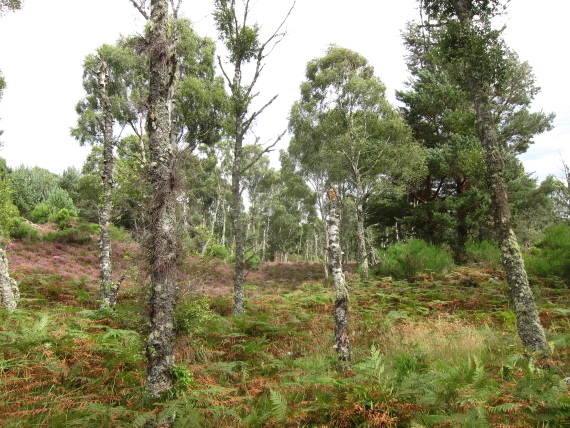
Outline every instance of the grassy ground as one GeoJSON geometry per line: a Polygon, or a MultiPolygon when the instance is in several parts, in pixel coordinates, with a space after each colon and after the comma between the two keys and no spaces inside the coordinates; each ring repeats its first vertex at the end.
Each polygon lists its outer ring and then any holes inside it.
{"type": "Polygon", "coordinates": [[[521,350],[502,272],[462,266],[443,276],[424,275],[405,282],[382,277],[362,284],[349,265],[350,301],[353,360],[348,366],[337,363],[333,348],[333,291],[323,277],[321,264],[270,263],[247,275],[247,316],[231,316],[232,266],[218,259],[189,258],[181,265],[179,302],[176,315],[176,387],[171,398],[159,403],[145,403],[142,398],[145,374],[144,339],[146,324],[147,279],[138,271],[143,262],[136,244],[115,244],[114,257],[117,277],[125,275],[116,312],[97,311],[98,266],[96,244],[73,245],[32,241],[16,241],[8,249],[12,274],[20,283],[22,298],[19,309],[11,313],[0,309],[0,427],[106,427],[167,425],[174,419],[173,427],[566,427],[570,426],[570,393],[562,379],[570,374],[570,290],[548,288],[533,281],[542,320],[553,348],[553,362],[549,370],[538,369],[521,350]]]}

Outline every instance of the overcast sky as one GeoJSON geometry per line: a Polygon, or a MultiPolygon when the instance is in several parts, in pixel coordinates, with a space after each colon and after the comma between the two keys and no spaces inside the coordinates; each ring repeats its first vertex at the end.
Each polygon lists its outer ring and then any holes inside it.
{"type": "MultiPolygon", "coordinates": [[[[0,154],[12,168],[20,165],[39,166],[59,174],[69,166],[81,167],[89,149],[80,147],[68,132],[76,121],[75,104],[85,95],[81,84],[83,59],[103,43],[113,44],[121,34],[127,35],[142,31],[144,21],[128,0],[25,0],[23,10],[0,17],[0,67],[7,84],[0,106],[0,128],[5,132],[0,138],[4,144],[0,154]]],[[[259,85],[260,100],[267,100],[278,94],[278,98],[258,120],[254,133],[263,141],[268,141],[286,129],[288,112],[292,103],[299,97],[299,85],[303,80],[307,61],[323,55],[329,43],[356,50],[369,60],[386,86],[388,98],[395,104],[394,90],[402,88],[408,74],[404,61],[405,51],[402,45],[401,32],[407,21],[419,19],[415,0],[298,0],[286,25],[287,35],[269,57],[259,85]]],[[[561,158],[570,164],[570,150],[566,148],[570,135],[570,80],[567,75],[569,30],[566,20],[570,13],[570,2],[558,0],[513,0],[506,18],[507,29],[505,36],[508,45],[533,66],[537,82],[542,89],[532,108],[556,113],[555,130],[535,138],[536,143],[522,158],[528,172],[535,172],[541,180],[548,174],[560,175],[561,158]]],[[[267,34],[281,22],[292,4],[292,0],[251,0],[254,17],[267,34]]],[[[217,39],[211,16],[213,2],[208,0],[185,0],[182,7],[184,15],[192,20],[198,34],[217,39]]],[[[288,136],[279,148],[286,148],[288,136]]]]}

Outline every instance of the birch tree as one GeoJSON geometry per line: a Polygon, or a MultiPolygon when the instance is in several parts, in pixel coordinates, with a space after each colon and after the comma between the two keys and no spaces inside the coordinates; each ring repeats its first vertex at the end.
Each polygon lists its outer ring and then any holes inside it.
{"type": "Polygon", "coordinates": [[[316,172],[326,167],[328,178],[333,182],[343,182],[347,184],[354,200],[357,228],[358,259],[363,279],[368,279],[369,261],[365,226],[366,216],[364,206],[366,198],[384,177],[396,178],[411,174],[423,166],[420,148],[412,139],[410,130],[397,110],[393,109],[385,98],[385,87],[374,73],[374,69],[364,57],[351,50],[331,45],[324,56],[307,63],[306,80],[301,86],[301,100],[295,103],[291,110],[290,128],[294,136],[291,143],[293,153],[300,154],[299,158],[304,162],[303,166],[316,172]],[[322,162],[314,162],[317,157],[322,162]]]}
{"type": "Polygon", "coordinates": [[[253,123],[259,116],[278,96],[273,97],[257,110],[253,108],[253,101],[257,94],[255,89],[267,57],[273,48],[284,36],[282,30],[285,20],[266,41],[261,41],[258,24],[250,24],[251,9],[249,0],[244,1],[241,16],[234,0],[215,0],[214,16],[220,38],[225,44],[228,54],[226,64],[218,56],[218,61],[229,90],[229,115],[226,131],[233,144],[233,158],[231,170],[231,218],[233,227],[235,246],[235,257],[233,310],[234,314],[244,313],[244,258],[246,234],[243,218],[243,209],[242,194],[244,188],[242,181],[243,174],[257,162],[261,156],[267,152],[280,141],[284,133],[278,135],[272,143],[265,147],[252,159],[246,159],[244,152],[246,136],[251,130],[253,123]],[[252,66],[251,78],[247,79],[248,65],[252,66]]]}

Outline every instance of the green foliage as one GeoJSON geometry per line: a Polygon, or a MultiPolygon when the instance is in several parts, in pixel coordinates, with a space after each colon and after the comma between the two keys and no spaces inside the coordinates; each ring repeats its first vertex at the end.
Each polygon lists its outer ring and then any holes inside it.
{"type": "Polygon", "coordinates": [[[9,234],[11,238],[18,239],[40,239],[40,235],[36,227],[32,226],[21,217],[18,216],[11,218],[9,226],[9,234]]]}
{"type": "Polygon", "coordinates": [[[175,365],[171,370],[171,376],[174,383],[174,387],[178,392],[182,393],[188,389],[193,387],[195,382],[193,375],[188,368],[182,365],[175,365]]]}
{"type": "Polygon", "coordinates": [[[223,245],[219,244],[211,244],[206,248],[205,255],[209,257],[216,258],[224,260],[227,260],[229,257],[229,252],[227,248],[223,245]]]}
{"type": "Polygon", "coordinates": [[[69,227],[71,228],[66,228],[57,232],[50,232],[45,235],[44,239],[48,242],[54,242],[66,244],[86,244],[92,242],[92,237],[88,230],[86,230],[83,228],[69,227]]]}
{"type": "Polygon", "coordinates": [[[30,214],[30,219],[35,223],[39,224],[48,222],[50,218],[53,214],[53,207],[44,202],[37,205],[33,209],[30,214]]]}
{"type": "Polygon", "coordinates": [[[69,228],[73,226],[77,217],[77,213],[74,211],[66,208],[61,209],[49,219],[54,222],[58,227],[61,230],[69,228]]]}
{"type": "Polygon", "coordinates": [[[433,245],[421,240],[416,239],[412,239],[404,243],[395,244],[390,246],[385,250],[379,250],[378,255],[378,264],[374,266],[373,271],[376,275],[383,276],[391,276],[395,278],[410,278],[416,275],[427,272],[444,273],[453,267],[453,258],[449,251],[445,247],[433,245]]]}
{"type": "Polygon", "coordinates": [[[191,334],[195,333],[199,329],[203,328],[204,323],[210,322],[216,318],[216,316],[211,310],[209,300],[203,297],[201,298],[188,298],[178,304],[175,309],[175,330],[180,333],[191,334]]]}
{"type": "Polygon", "coordinates": [[[0,184],[0,236],[5,236],[9,233],[11,233],[15,219],[15,218],[19,217],[18,209],[17,209],[12,202],[12,192],[7,181],[1,179],[0,184]]]}
{"type": "Polygon", "coordinates": [[[466,245],[465,251],[466,253],[466,261],[469,263],[473,263],[494,269],[498,269],[502,267],[500,255],[500,250],[495,242],[484,240],[486,241],[475,242],[469,241],[466,245]]]}
{"type": "Polygon", "coordinates": [[[568,288],[570,285],[570,226],[566,224],[561,224],[557,226],[547,228],[544,233],[544,238],[532,248],[530,253],[524,254],[525,264],[529,273],[545,279],[550,278],[556,278],[564,282],[568,288]]]}
{"type": "Polygon", "coordinates": [[[13,200],[22,215],[28,216],[36,205],[47,200],[52,189],[56,187],[58,176],[44,169],[38,167],[30,168],[20,166],[14,170],[9,174],[10,186],[13,190],[13,200]]]}

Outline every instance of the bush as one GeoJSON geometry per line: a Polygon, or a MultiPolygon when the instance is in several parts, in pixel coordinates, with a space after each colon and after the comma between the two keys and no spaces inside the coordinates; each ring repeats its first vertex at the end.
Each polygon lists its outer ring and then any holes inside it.
{"type": "Polygon", "coordinates": [[[86,244],[91,242],[92,240],[91,236],[84,230],[76,228],[69,228],[53,233],[52,231],[45,236],[45,240],[49,242],[55,242],[69,244],[86,244]]]}
{"type": "Polygon", "coordinates": [[[567,286],[570,285],[570,226],[564,224],[556,226],[550,227],[545,230],[545,235],[542,241],[532,248],[531,253],[524,255],[525,263],[528,273],[543,278],[557,278],[563,281],[567,286]]]}
{"type": "Polygon", "coordinates": [[[436,246],[428,243],[422,240],[412,239],[405,243],[401,243],[393,245],[384,250],[380,250],[378,256],[379,263],[373,267],[373,273],[379,276],[391,276],[395,278],[409,278],[424,272],[429,272],[442,273],[453,266],[453,257],[449,250],[441,246],[436,246]]]}
{"type": "Polygon", "coordinates": [[[219,244],[213,244],[211,245],[210,245],[206,248],[205,255],[212,258],[218,258],[224,260],[228,259],[229,257],[229,252],[227,248],[223,245],[219,244]]]}
{"type": "MultiPolygon", "coordinates": [[[[246,251],[244,255],[244,261],[245,269],[252,271],[254,270],[258,270],[261,264],[261,258],[255,253],[250,251],[246,251]]],[[[235,254],[230,261],[235,262],[235,254]]]]}
{"type": "Polygon", "coordinates": [[[33,226],[28,223],[21,217],[15,217],[11,219],[9,227],[9,234],[12,238],[17,239],[41,239],[38,230],[33,226]]]}
{"type": "Polygon", "coordinates": [[[501,269],[501,262],[500,251],[496,243],[486,240],[487,241],[475,242],[468,242],[466,245],[466,253],[467,263],[474,264],[476,263],[492,269],[501,269]]]}
{"type": "Polygon", "coordinates": [[[41,203],[36,205],[30,214],[30,219],[35,223],[41,224],[48,222],[53,213],[53,208],[46,203],[41,203]]]}
{"type": "Polygon", "coordinates": [[[50,217],[50,221],[55,222],[60,230],[66,229],[72,227],[75,223],[77,217],[77,213],[75,211],[67,209],[68,208],[63,208],[56,213],[50,217]]]}

